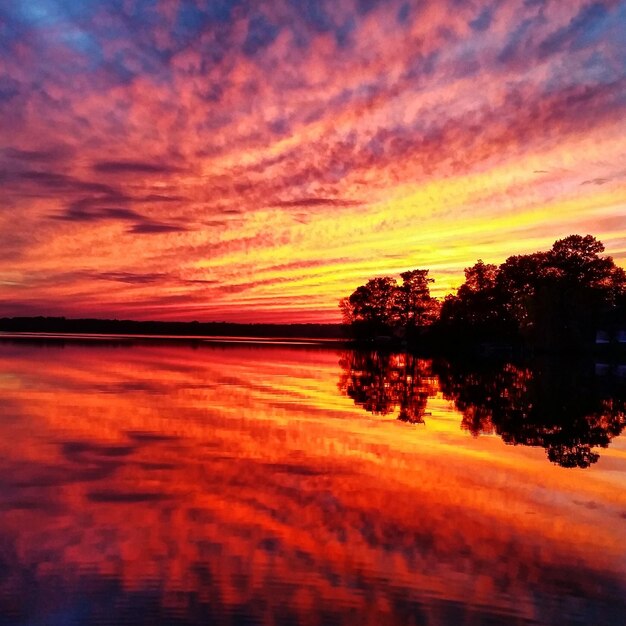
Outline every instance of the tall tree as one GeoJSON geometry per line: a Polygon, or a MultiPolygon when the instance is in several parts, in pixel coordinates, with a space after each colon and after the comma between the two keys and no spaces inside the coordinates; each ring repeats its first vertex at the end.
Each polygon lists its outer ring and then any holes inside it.
{"type": "Polygon", "coordinates": [[[395,316],[396,312],[395,302],[398,286],[396,280],[391,277],[379,277],[370,280],[364,285],[357,288],[348,298],[341,301],[340,305],[343,315],[344,323],[348,324],[355,336],[374,336],[378,334],[386,334],[390,332],[396,321],[395,316]]]}
{"type": "Polygon", "coordinates": [[[532,254],[511,256],[500,266],[497,279],[498,287],[507,316],[522,334],[528,335],[534,322],[533,315],[533,302],[539,285],[545,274],[547,262],[547,252],[538,252],[532,254]]]}
{"type": "Polygon", "coordinates": [[[400,325],[404,330],[407,337],[412,336],[417,329],[432,324],[438,313],[438,301],[430,295],[429,285],[435,280],[428,277],[429,270],[414,269],[399,274],[404,282],[396,289],[395,305],[397,318],[400,325]]]}
{"type": "Polygon", "coordinates": [[[402,282],[400,286],[393,277],[381,277],[372,279],[355,290],[351,295],[340,302],[344,324],[348,325],[353,335],[360,338],[391,334],[398,335],[403,333],[406,338],[414,338],[418,330],[432,324],[438,313],[438,301],[430,295],[429,285],[435,280],[428,277],[429,270],[414,269],[401,273],[402,282]]]}
{"type": "Polygon", "coordinates": [[[440,327],[455,338],[470,341],[501,338],[506,335],[510,334],[512,326],[504,304],[504,299],[500,290],[498,281],[499,275],[499,268],[492,264],[486,264],[479,259],[475,265],[465,269],[466,281],[457,289],[457,294],[446,297],[442,306],[440,318],[440,327]]]}
{"type": "Polygon", "coordinates": [[[575,348],[590,344],[603,314],[613,308],[626,291],[626,273],[616,265],[610,256],[600,256],[604,249],[603,244],[592,236],[571,235],[555,242],[550,250],[544,253],[509,258],[501,267],[499,281],[510,311],[525,337],[538,346],[557,349],[575,348]]]}

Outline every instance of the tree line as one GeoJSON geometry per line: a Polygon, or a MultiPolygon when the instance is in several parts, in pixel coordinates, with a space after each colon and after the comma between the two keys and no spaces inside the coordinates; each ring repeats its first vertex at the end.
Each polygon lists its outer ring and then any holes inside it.
{"type": "Polygon", "coordinates": [[[600,327],[618,328],[626,327],[626,272],[616,264],[610,256],[603,256],[604,245],[591,235],[571,235],[554,243],[550,250],[511,256],[498,266],[478,260],[473,266],[465,269],[465,280],[455,293],[447,296],[441,301],[430,295],[430,285],[434,282],[427,269],[415,269],[400,274],[401,283],[389,276],[373,278],[340,302],[344,322],[354,339],[393,338],[412,342],[433,340],[455,343],[490,342],[521,343],[548,348],[580,347],[592,343],[600,327]]]}
{"type": "Polygon", "coordinates": [[[230,337],[254,337],[299,339],[303,338],[318,339],[344,339],[340,324],[308,323],[296,323],[290,324],[215,322],[142,321],[109,319],[46,317],[30,317],[0,318],[0,332],[15,333],[44,333],[65,334],[146,335],[161,337],[167,336],[178,337],[205,337],[209,336],[230,337]]]}

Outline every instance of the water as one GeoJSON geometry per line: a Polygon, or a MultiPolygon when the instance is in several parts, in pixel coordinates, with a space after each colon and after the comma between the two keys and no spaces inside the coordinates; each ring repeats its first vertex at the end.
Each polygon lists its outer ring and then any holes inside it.
{"type": "Polygon", "coordinates": [[[337,625],[623,625],[626,621],[626,453],[624,372],[613,364],[454,365],[411,358],[282,345],[117,343],[35,343],[3,341],[0,346],[0,625],[122,625],[126,624],[337,625]]]}

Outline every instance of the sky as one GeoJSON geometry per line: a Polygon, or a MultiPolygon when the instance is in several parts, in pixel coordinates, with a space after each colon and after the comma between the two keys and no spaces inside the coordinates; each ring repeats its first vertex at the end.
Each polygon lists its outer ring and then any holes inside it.
{"type": "Polygon", "coordinates": [[[463,269],[478,260],[501,264],[508,256],[549,248],[555,240],[575,233],[596,235],[619,265],[626,266],[626,0],[491,0],[401,0],[0,0],[0,316],[26,315],[208,321],[339,322],[338,300],[372,277],[429,268],[433,294],[441,298],[463,282],[463,269]]]}

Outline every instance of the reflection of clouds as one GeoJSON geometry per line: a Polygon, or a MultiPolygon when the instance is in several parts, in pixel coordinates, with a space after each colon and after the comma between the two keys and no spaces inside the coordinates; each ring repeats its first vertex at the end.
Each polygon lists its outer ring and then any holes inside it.
{"type": "Polygon", "coordinates": [[[122,616],[124,607],[150,594],[155,613],[165,624],[170,610],[192,620],[199,602],[205,616],[243,615],[280,623],[285,610],[299,623],[328,605],[334,624],[354,624],[354,612],[393,624],[405,623],[408,614],[451,623],[459,616],[504,614],[514,623],[548,614],[553,606],[563,607],[563,589],[580,588],[578,609],[623,611],[623,553],[620,512],[626,507],[625,497],[598,474],[587,474],[585,483],[573,483],[542,459],[530,460],[512,449],[487,448],[455,431],[454,447],[430,432],[445,417],[432,397],[437,391],[428,362],[392,358],[391,379],[395,385],[406,370],[431,399],[429,425],[414,438],[402,423],[367,419],[337,392],[337,354],[331,351],[256,348],[118,347],[67,345],[63,348],[2,344],[0,367],[16,382],[3,388],[6,404],[19,419],[0,421],[0,542],[5,574],[0,584],[0,608],[16,602],[22,615],[45,609],[43,589],[53,588],[71,604],[80,597],[89,609],[113,594],[108,620],[122,616]],[[561,522],[572,493],[580,501],[598,502],[587,518],[572,516],[565,529],[561,522]],[[35,572],[28,599],[20,593],[25,571],[35,572]],[[114,589],[102,590],[102,579],[114,581],[114,589]],[[589,576],[602,583],[588,588],[589,576]],[[507,492],[495,497],[494,487],[507,492]]]}
{"type": "Polygon", "coordinates": [[[492,262],[548,245],[555,235],[595,228],[610,253],[624,263],[623,230],[594,220],[615,218],[624,199],[614,164],[623,162],[622,101],[624,75],[621,53],[623,2],[544,3],[517,1],[487,6],[448,2],[277,2],[261,7],[252,2],[70,3],[63,0],[41,0],[34,11],[14,2],[0,10],[0,113],[4,122],[0,180],[7,210],[0,218],[0,249],[6,248],[24,282],[34,269],[60,274],[69,265],[108,272],[168,274],[174,264],[190,283],[158,286],[124,282],[105,292],[78,273],[63,286],[13,288],[0,314],[43,310],[61,314],[137,316],[158,314],[170,318],[338,319],[337,300],[373,274],[396,273],[411,266],[430,267],[441,295],[455,286],[478,255],[492,262]],[[257,268],[284,265],[292,260],[302,264],[300,275],[257,268]],[[186,294],[192,310],[170,296],[186,294]],[[314,267],[321,257],[327,261],[325,274],[314,267]],[[539,181],[532,171],[554,172],[539,181]],[[14,232],[17,219],[29,238],[14,232]],[[242,291],[227,291],[230,284],[244,285],[242,291]],[[232,211],[239,220],[223,220],[232,211]]]}

